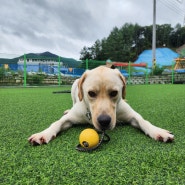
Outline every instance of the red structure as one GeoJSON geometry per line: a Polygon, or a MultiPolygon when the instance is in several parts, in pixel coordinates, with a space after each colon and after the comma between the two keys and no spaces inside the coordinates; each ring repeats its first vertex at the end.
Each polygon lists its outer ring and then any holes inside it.
{"type": "Polygon", "coordinates": [[[142,63],[137,64],[133,63],[129,63],[117,62],[112,62],[112,65],[119,67],[125,67],[129,66],[138,67],[147,67],[147,64],[142,62],[142,63]]]}

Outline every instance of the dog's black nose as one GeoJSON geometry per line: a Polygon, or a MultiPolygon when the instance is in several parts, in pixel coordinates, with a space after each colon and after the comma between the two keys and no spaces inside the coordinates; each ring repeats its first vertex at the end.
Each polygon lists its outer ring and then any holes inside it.
{"type": "Polygon", "coordinates": [[[104,129],[108,129],[110,125],[111,121],[111,117],[108,115],[101,115],[97,118],[99,125],[100,123],[101,128],[104,129]]]}

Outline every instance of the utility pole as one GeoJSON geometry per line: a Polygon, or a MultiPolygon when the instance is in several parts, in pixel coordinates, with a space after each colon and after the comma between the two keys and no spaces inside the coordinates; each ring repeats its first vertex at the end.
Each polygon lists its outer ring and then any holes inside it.
{"type": "Polygon", "coordinates": [[[152,43],[152,73],[154,69],[156,64],[156,0],[153,0],[153,28],[152,43]]]}

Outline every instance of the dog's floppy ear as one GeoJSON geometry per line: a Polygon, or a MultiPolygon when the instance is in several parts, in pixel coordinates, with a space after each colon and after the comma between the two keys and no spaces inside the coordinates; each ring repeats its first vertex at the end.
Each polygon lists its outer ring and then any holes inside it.
{"type": "Polygon", "coordinates": [[[124,76],[120,73],[119,75],[121,80],[123,83],[122,94],[122,98],[125,99],[126,95],[126,80],[124,76]]]}
{"type": "Polygon", "coordinates": [[[83,97],[83,87],[82,89],[83,82],[84,82],[87,75],[87,72],[85,72],[81,77],[79,80],[78,85],[78,96],[80,101],[82,101],[83,97]]]}
{"type": "Polygon", "coordinates": [[[118,69],[113,70],[116,71],[116,72],[120,78],[123,84],[122,93],[122,98],[125,99],[126,95],[126,80],[124,76],[122,75],[118,69]]]}

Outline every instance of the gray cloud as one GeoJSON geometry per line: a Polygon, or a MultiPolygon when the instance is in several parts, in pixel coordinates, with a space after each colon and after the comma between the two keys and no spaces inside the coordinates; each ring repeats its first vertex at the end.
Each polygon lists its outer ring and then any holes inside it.
{"type": "MultiPolygon", "coordinates": [[[[80,54],[79,53],[83,46],[90,46],[98,39],[102,39],[103,37],[107,37],[110,32],[115,26],[120,27],[126,22],[133,23],[137,23],[141,25],[152,25],[152,0],[87,0],[52,0],[8,0],[10,1],[0,0],[1,7],[0,14],[0,58],[3,53],[15,53],[20,54],[30,52],[38,52],[49,51],[67,57],[79,58],[80,54]]],[[[157,0],[157,23],[160,24],[168,23],[174,25],[177,23],[183,23],[184,7],[184,3],[181,4],[173,0],[157,0]]]]}

